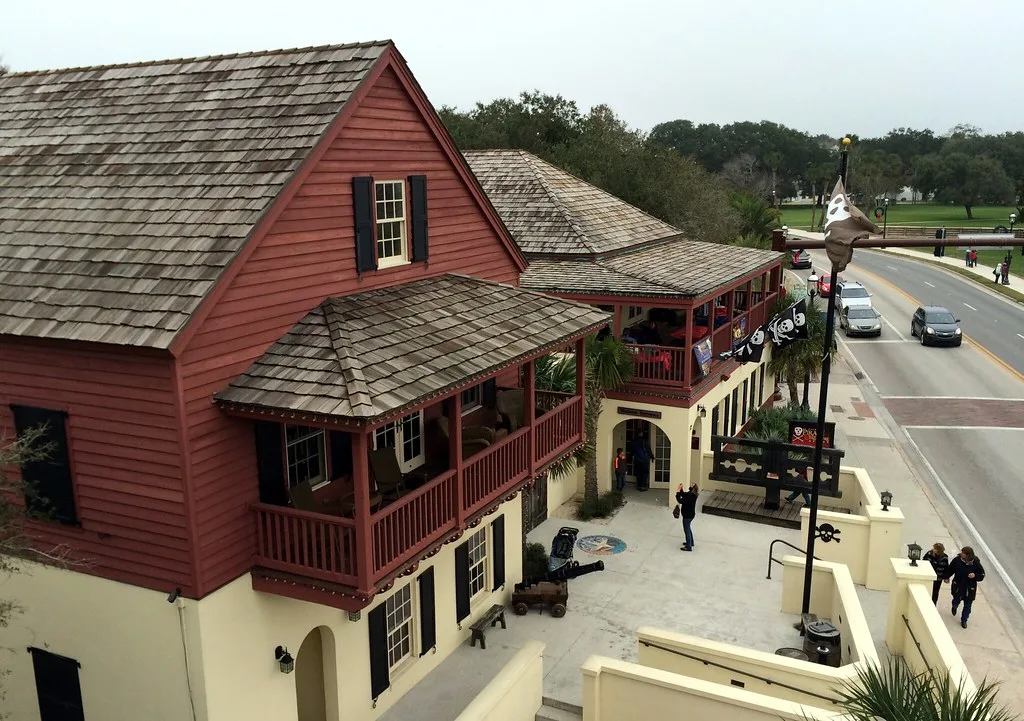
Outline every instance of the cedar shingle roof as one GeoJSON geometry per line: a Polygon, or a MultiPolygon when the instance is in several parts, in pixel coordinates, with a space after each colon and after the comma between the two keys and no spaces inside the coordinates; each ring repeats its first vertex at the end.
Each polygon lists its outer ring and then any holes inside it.
{"type": "Polygon", "coordinates": [[[531,260],[528,269],[520,278],[521,287],[539,291],[607,295],[670,297],[697,297],[708,293],[762,267],[777,261],[783,254],[772,251],[677,239],[604,258],[577,259],[539,258],[531,260]]]}
{"type": "Polygon", "coordinates": [[[243,245],[252,228],[390,43],[381,42],[125,65],[0,75],[0,334],[54,338],[166,348],[243,245]]]}
{"type": "Polygon", "coordinates": [[[525,254],[599,254],[619,250],[642,243],[680,235],[681,231],[614,196],[522,150],[481,150],[464,152],[467,161],[516,242],[525,254]]]}
{"type": "Polygon", "coordinates": [[[365,420],[389,414],[472,381],[607,324],[608,315],[592,307],[501,284],[460,275],[448,274],[354,295],[327,299],[299,322],[227,388],[215,396],[221,404],[277,409],[365,420]]]}

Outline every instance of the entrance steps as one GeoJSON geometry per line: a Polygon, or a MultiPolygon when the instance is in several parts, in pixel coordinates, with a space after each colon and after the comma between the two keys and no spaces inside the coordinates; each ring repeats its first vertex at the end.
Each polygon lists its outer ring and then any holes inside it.
{"type": "Polygon", "coordinates": [[[582,721],[583,715],[583,711],[582,707],[572,704],[545,697],[542,700],[542,705],[535,717],[535,721],[582,721]]]}

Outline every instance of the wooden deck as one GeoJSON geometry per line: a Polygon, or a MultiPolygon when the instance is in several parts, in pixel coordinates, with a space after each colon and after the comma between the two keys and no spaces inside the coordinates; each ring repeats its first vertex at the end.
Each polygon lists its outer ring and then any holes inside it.
{"type": "MultiPolygon", "coordinates": [[[[796,529],[800,529],[800,511],[803,506],[803,499],[798,497],[796,501],[786,503],[785,496],[789,494],[785,492],[779,510],[769,510],[764,507],[764,494],[752,495],[720,490],[714,490],[703,504],[703,513],[722,516],[777,526],[796,529]]],[[[828,497],[822,497],[818,509],[840,513],[848,513],[849,510],[827,505],[828,497]]]]}

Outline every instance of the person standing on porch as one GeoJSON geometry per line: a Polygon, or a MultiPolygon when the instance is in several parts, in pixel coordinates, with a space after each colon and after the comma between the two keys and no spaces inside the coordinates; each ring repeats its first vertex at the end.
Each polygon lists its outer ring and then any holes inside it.
{"type": "Polygon", "coordinates": [[[675,498],[680,507],[680,515],[684,532],[684,545],[679,548],[684,551],[692,551],[694,547],[694,539],[691,525],[696,513],[696,505],[699,492],[699,488],[697,484],[692,484],[687,491],[683,491],[683,484],[679,484],[675,498]]]}
{"type": "Polygon", "coordinates": [[[651,461],[654,460],[646,432],[641,432],[633,441],[631,445],[631,450],[633,461],[634,474],[636,479],[637,491],[647,491],[649,488],[650,466],[651,461]]]}
{"type": "Polygon", "coordinates": [[[948,557],[945,552],[943,543],[936,542],[929,551],[924,554],[924,559],[930,563],[936,575],[936,579],[933,583],[932,590],[932,596],[933,604],[937,605],[938,598],[941,587],[944,582],[948,582],[945,575],[949,565],[948,557]]]}

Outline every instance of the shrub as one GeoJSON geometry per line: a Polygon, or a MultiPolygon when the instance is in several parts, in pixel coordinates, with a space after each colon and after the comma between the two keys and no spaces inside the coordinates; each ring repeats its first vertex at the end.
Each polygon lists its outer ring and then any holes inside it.
{"type": "Polygon", "coordinates": [[[577,517],[581,520],[585,521],[594,518],[605,518],[610,516],[620,507],[624,504],[625,500],[623,494],[616,491],[610,491],[601,495],[594,503],[580,502],[577,508],[577,517]]]}
{"type": "Polygon", "coordinates": [[[535,578],[545,575],[548,569],[548,560],[549,554],[544,544],[536,542],[531,542],[524,545],[523,558],[523,578],[535,578]]]}
{"type": "Polygon", "coordinates": [[[754,411],[751,415],[751,422],[744,436],[761,440],[775,440],[788,441],[789,425],[789,420],[816,420],[816,413],[808,409],[804,409],[798,404],[791,403],[784,407],[771,406],[754,411]]]}

